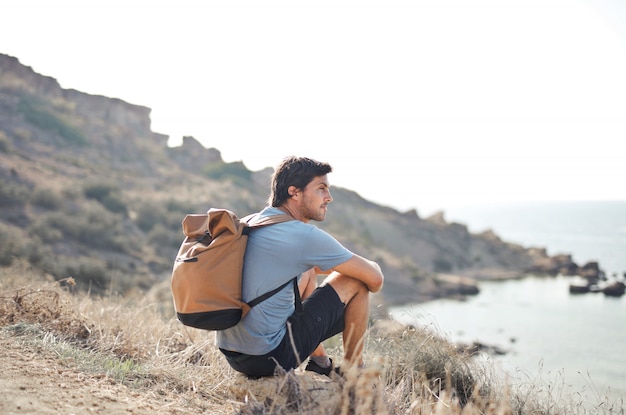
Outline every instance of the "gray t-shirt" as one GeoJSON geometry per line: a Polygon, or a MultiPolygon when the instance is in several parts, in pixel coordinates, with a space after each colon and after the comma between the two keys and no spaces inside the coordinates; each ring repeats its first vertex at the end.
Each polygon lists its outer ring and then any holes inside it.
{"type": "MultiPolygon", "coordinates": [[[[324,270],[330,269],[349,260],[354,254],[342,245],[332,236],[313,225],[295,220],[253,230],[248,238],[243,271],[243,299],[247,302],[275,288],[297,276],[299,281],[303,272],[317,266],[324,270]]],[[[216,342],[218,347],[229,350],[252,355],[262,355],[269,352],[279,345],[286,332],[286,320],[295,312],[293,284],[289,284],[278,293],[253,308],[240,323],[231,328],[217,332],[216,342]]],[[[264,217],[285,213],[276,208],[267,207],[261,213],[264,217]]]]}

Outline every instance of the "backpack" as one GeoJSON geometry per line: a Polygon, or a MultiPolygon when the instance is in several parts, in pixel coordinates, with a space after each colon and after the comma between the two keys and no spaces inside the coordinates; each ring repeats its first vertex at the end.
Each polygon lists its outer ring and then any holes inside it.
{"type": "Polygon", "coordinates": [[[253,229],[292,220],[291,216],[285,214],[272,216],[256,220],[253,214],[240,220],[232,211],[210,208],[206,214],[189,214],[182,220],[182,227],[185,237],[181,245],[174,263],[171,280],[171,287],[177,318],[183,324],[191,327],[209,330],[223,330],[235,325],[255,306],[278,292],[293,281],[295,294],[299,301],[297,277],[247,303],[242,301],[242,278],[243,262],[249,232],[253,229]]]}

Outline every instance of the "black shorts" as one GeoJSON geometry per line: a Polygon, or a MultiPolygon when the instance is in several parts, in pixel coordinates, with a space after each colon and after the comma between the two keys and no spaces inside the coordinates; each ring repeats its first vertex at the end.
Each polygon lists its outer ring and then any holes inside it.
{"type": "Polygon", "coordinates": [[[344,327],[344,305],[334,289],[329,284],[316,288],[314,292],[302,302],[302,310],[294,313],[288,320],[287,332],[279,345],[272,351],[264,355],[251,355],[220,349],[232,368],[250,377],[256,378],[273,375],[277,364],[287,371],[297,367],[306,360],[321,342],[343,331],[344,327]]]}

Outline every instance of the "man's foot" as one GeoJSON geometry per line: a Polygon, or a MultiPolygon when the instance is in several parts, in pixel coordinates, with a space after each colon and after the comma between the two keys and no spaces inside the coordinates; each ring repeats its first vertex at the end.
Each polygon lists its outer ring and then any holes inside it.
{"type": "Polygon", "coordinates": [[[329,357],[330,361],[330,365],[327,367],[323,367],[321,366],[311,359],[310,358],[307,365],[305,368],[306,371],[311,371],[323,375],[330,377],[332,372],[339,374],[341,373],[339,367],[334,367],[332,360],[329,357]]]}

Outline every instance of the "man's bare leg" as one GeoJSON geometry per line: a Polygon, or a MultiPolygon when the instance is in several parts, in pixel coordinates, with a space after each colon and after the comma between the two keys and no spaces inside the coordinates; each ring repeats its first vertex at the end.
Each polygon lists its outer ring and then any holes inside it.
{"type": "Polygon", "coordinates": [[[337,272],[332,272],[321,285],[329,284],[334,288],[343,303],[346,304],[344,317],[345,321],[345,327],[343,332],[344,360],[350,365],[354,365],[363,366],[363,345],[369,319],[369,291],[365,284],[355,279],[349,277],[337,272]]]}

